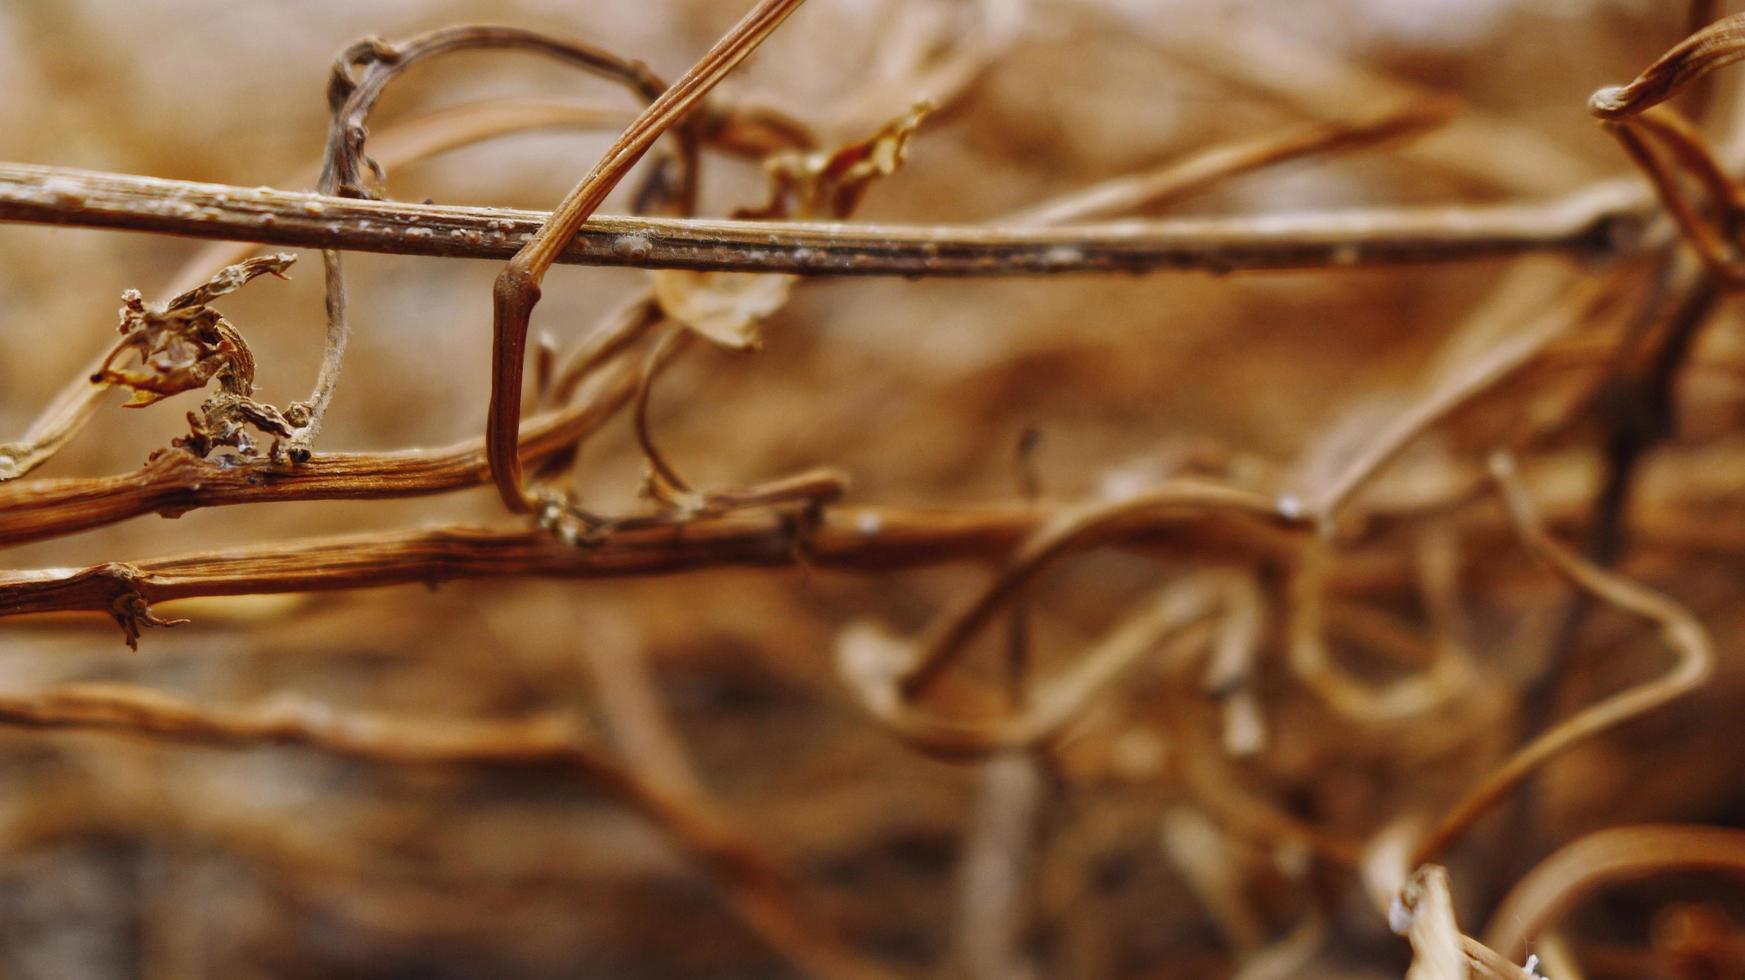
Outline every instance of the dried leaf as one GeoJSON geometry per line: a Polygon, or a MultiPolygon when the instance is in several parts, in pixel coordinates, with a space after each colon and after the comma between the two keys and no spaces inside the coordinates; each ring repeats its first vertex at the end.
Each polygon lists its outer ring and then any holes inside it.
{"type": "Polygon", "coordinates": [[[204,283],[162,305],[146,304],[137,290],[123,292],[119,331],[123,335],[90,379],[93,384],[126,387],[133,395],[124,407],[143,407],[183,392],[201,389],[216,379],[219,389],[189,416],[192,432],[173,442],[203,457],[218,446],[234,446],[242,456],[253,455],[254,448],[244,429],[247,424],[276,436],[289,436],[307,413],[295,406],[285,412],[253,400],[255,361],[240,332],[207,303],[238,289],[260,275],[269,274],[285,279],[284,272],[295,260],[295,255],[281,253],[227,266],[204,283]]]}
{"type": "Polygon", "coordinates": [[[758,328],[759,321],[780,309],[786,302],[797,277],[785,275],[727,272],[698,272],[687,270],[658,270],[651,273],[655,297],[665,314],[722,347],[735,350],[756,349],[761,344],[758,328]]]}
{"type": "Polygon", "coordinates": [[[871,136],[829,152],[796,152],[773,155],[764,162],[772,181],[772,200],[762,208],[737,212],[736,217],[769,219],[792,218],[840,219],[851,215],[874,180],[892,174],[905,162],[909,140],[926,116],[933,111],[933,103],[922,101],[903,116],[887,123],[871,136]]]}

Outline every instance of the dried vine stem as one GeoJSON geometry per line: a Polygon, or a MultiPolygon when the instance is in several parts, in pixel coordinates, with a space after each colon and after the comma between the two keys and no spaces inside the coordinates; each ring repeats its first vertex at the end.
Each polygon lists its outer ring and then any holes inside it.
{"type": "MultiPolygon", "coordinates": [[[[43,480],[0,485],[0,546],[56,537],[150,513],[174,517],[196,508],[283,500],[378,499],[439,493],[485,483],[489,476],[481,437],[445,448],[384,453],[317,453],[297,467],[227,465],[178,452],[163,452],[139,470],[110,477],[43,480]]],[[[528,464],[539,465],[564,455],[627,404],[636,388],[636,371],[626,366],[604,378],[576,405],[542,414],[523,427],[519,449],[528,464]]]]}
{"type": "MultiPolygon", "coordinates": [[[[440,29],[393,44],[371,37],[352,45],[337,58],[329,80],[328,99],[333,116],[319,185],[323,193],[347,197],[374,197],[365,182],[365,169],[381,176],[381,169],[364,154],[368,118],[391,81],[421,61],[465,50],[515,50],[536,54],[622,84],[644,102],[654,102],[666,88],[665,83],[640,62],[622,58],[607,50],[582,42],[517,28],[486,25],[470,25],[440,29]]],[[[692,125],[673,129],[679,145],[672,162],[681,170],[677,180],[681,202],[694,196],[698,137],[692,125]]]]}
{"type": "MultiPolygon", "coordinates": [[[[1121,221],[1052,230],[964,225],[904,226],[685,218],[594,216],[559,248],[553,262],[575,264],[803,274],[909,276],[1000,276],[1174,270],[1215,272],[1356,267],[1462,261],[1544,252],[1608,258],[1637,252],[1650,212],[1650,195],[1634,179],[1604,182],[1560,197],[1494,205],[1353,209],[1280,215],[1121,221]]],[[[550,215],[541,212],[364,200],[0,162],[0,220],[107,228],[288,246],[399,254],[500,260],[512,257],[550,215]]]]}
{"type": "Polygon", "coordinates": [[[1734,14],[1704,27],[1670,49],[1628,84],[1599,89],[1589,100],[1589,111],[1597,117],[1610,120],[1633,115],[1673,97],[1684,86],[1718,69],[1745,57],[1745,14],[1734,14]]]}
{"type": "Polygon", "coordinates": [[[577,184],[499,275],[494,291],[492,384],[486,431],[486,452],[500,496],[512,512],[527,513],[537,504],[525,491],[515,440],[518,436],[526,339],[533,307],[538,303],[543,276],[612,189],[663,133],[677,125],[684,115],[786,19],[804,0],[761,0],[710,51],[647,108],[617,140],[594,169],[577,184]]]}
{"type": "Polygon", "coordinates": [[[1670,106],[1661,105],[1608,126],[1633,162],[1649,177],[1659,199],[1716,280],[1734,287],[1745,282],[1745,261],[1732,239],[1745,199],[1739,186],[1726,174],[1695,126],[1670,106]],[[1680,185],[1674,166],[1695,178],[1708,198],[1707,207],[1690,200],[1680,185]],[[1652,144],[1658,144],[1674,160],[1670,166],[1652,144]]]}
{"type": "Polygon", "coordinates": [[[1486,932],[1485,943],[1507,956],[1523,955],[1536,937],[1586,896],[1612,883],[1672,872],[1698,870],[1745,873],[1745,829],[1680,825],[1635,825],[1600,830],[1561,847],[1516,883],[1492,914],[1486,932]]]}
{"type": "Polygon", "coordinates": [[[1412,102],[1406,106],[1353,119],[1310,124],[1288,131],[1209,147],[1151,171],[1109,180],[1006,215],[1002,222],[1017,225],[1057,225],[1111,217],[1176,201],[1225,179],[1305,157],[1356,151],[1421,134],[1449,119],[1457,105],[1450,99],[1426,99],[1412,102]]]}
{"type": "Polygon", "coordinates": [[[1500,453],[1492,458],[1491,468],[1510,518],[1523,542],[1535,556],[1583,590],[1623,610],[1660,624],[1660,639],[1676,657],[1673,668],[1659,678],[1605,698],[1552,727],[1520,749],[1456,804],[1414,851],[1411,865],[1423,864],[1441,854],[1491,806],[1541,764],[1581,742],[1634,717],[1661,706],[1699,687],[1711,675],[1714,659],[1712,642],[1702,625],[1683,605],[1592,563],[1551,538],[1544,529],[1516,475],[1512,457],[1500,453]]]}
{"type": "MultiPolygon", "coordinates": [[[[381,170],[408,165],[460,148],[506,135],[536,129],[563,127],[592,128],[629,118],[629,112],[548,100],[508,99],[488,100],[438,111],[398,123],[375,136],[372,149],[381,170]]],[[[100,406],[106,390],[89,384],[89,377],[100,369],[104,354],[99,356],[55,396],[18,441],[0,444],[0,482],[22,477],[48,460],[84,428],[100,406]]],[[[258,247],[252,243],[213,243],[191,257],[170,280],[163,290],[175,294],[191,288],[214,269],[245,260],[258,247]]],[[[319,160],[297,174],[290,175],[281,183],[296,184],[306,171],[311,182],[318,179],[324,164],[319,160]]]]}
{"type": "MultiPolygon", "coordinates": [[[[333,118],[318,189],[327,196],[370,197],[361,171],[367,167],[383,180],[381,168],[364,154],[368,116],[392,80],[420,61],[463,50],[521,50],[536,53],[618,82],[648,102],[657,99],[666,86],[640,62],[628,61],[598,47],[514,28],[470,25],[439,30],[393,45],[373,37],[355,44],[338,57],[329,81],[328,98],[333,118]]],[[[306,460],[338,381],[349,333],[346,292],[340,251],[324,248],[327,328],[322,365],[306,409],[308,421],[295,438],[291,453],[296,461],[306,460]]],[[[675,197],[681,212],[688,212],[695,197],[698,141],[694,123],[674,127],[680,149],[651,174],[649,198],[675,197]],[[665,187],[667,162],[680,172],[670,196],[665,187]]]]}
{"type": "Polygon", "coordinates": [[[819,976],[873,978],[883,974],[851,955],[802,913],[789,873],[762,849],[693,799],[659,788],[610,758],[572,716],[513,722],[484,722],[452,719],[430,722],[338,713],[325,706],[286,700],[247,710],[202,708],[169,696],[126,685],[72,685],[34,696],[0,695],[0,724],[18,727],[108,732],[225,748],[284,745],[390,766],[479,765],[555,768],[627,804],[662,829],[685,855],[724,887],[735,910],[770,943],[819,976]]]}
{"type": "MultiPolygon", "coordinates": [[[[1005,555],[1048,516],[1025,506],[977,511],[833,507],[806,521],[789,512],[760,512],[677,521],[661,518],[626,520],[595,547],[564,547],[542,531],[507,531],[460,527],[315,539],[288,546],[267,546],[126,563],[108,563],[79,570],[0,571],[0,616],[80,610],[108,612],[121,595],[156,602],[179,598],[363,588],[406,583],[523,576],[582,578],[666,574],[707,567],[807,565],[863,571],[886,570],[1005,555]]],[[[1139,548],[1167,547],[1223,559],[1261,554],[1282,560],[1297,548],[1296,536],[1256,525],[1211,520],[1182,525],[1179,509],[1147,516],[1135,514],[1122,532],[1124,545],[1139,548]]]]}

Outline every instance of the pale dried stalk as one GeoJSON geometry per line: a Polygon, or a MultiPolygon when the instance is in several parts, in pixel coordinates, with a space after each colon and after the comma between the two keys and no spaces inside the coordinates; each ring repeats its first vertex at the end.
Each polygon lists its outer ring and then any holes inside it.
{"type": "Polygon", "coordinates": [[[1634,717],[1661,706],[1701,686],[1713,670],[1713,645],[1706,631],[1687,609],[1670,599],[1587,560],[1551,538],[1544,529],[1516,475],[1512,458],[1502,453],[1492,459],[1492,472],[1511,520],[1524,544],[1535,556],[1583,590],[1616,607],[1659,624],[1661,640],[1676,658],[1673,667],[1659,678],[1607,697],[1563,720],[1520,749],[1457,803],[1415,850],[1411,864],[1422,864],[1442,853],[1488,809],[1539,765],[1585,740],[1634,717]]]}
{"type": "Polygon", "coordinates": [[[1601,119],[1617,119],[1633,115],[1673,97],[1683,87],[1709,73],[1745,57],[1745,14],[1734,14],[1704,27],[1670,49],[1628,84],[1599,89],[1590,99],[1588,110],[1601,119]]]}
{"type": "Polygon", "coordinates": [[[1026,927],[1031,909],[1037,845],[1043,834],[1041,820],[1050,796],[1049,776],[1042,762],[1027,752],[1010,752],[990,758],[982,767],[974,810],[966,822],[957,874],[955,927],[950,960],[967,980],[1035,980],[1037,972],[1026,950],[1026,927]]]}
{"type": "MultiPolygon", "coordinates": [[[[726,271],[895,276],[999,276],[1183,270],[1216,272],[1357,267],[1460,261],[1544,252],[1596,257],[1624,256],[1641,251],[1651,196],[1633,179],[1599,183],[1559,197],[1493,205],[1349,209],[1274,215],[1111,222],[1057,230],[957,225],[906,226],[595,215],[558,249],[557,263],[726,271]]],[[[0,221],[95,227],[308,248],[499,260],[512,257],[550,215],[540,212],[354,199],[0,162],[0,221]]]]}
{"type": "Polygon", "coordinates": [[[1395,932],[1408,937],[1413,951],[1412,962],[1406,974],[1406,980],[1467,980],[1470,974],[1461,946],[1461,933],[1457,925],[1446,869],[1435,865],[1426,865],[1413,872],[1401,889],[1389,914],[1390,924],[1395,932]]]}
{"type": "Polygon", "coordinates": [[[1174,202],[1232,177],[1315,155],[1357,151],[1418,134],[1447,120],[1455,106],[1450,100],[1425,100],[1365,117],[1310,124],[1279,134],[1268,134],[1209,147],[1156,169],[1103,182],[1006,215],[1001,223],[1015,225],[1059,225],[1114,216],[1174,202]]]}
{"type": "Polygon", "coordinates": [[[1490,917],[1485,943],[1506,956],[1523,956],[1535,939],[1586,896],[1613,883],[1680,871],[1701,870],[1745,874],[1745,829],[1687,825],[1638,825],[1604,829],[1564,845],[1517,881],[1490,917]]]}

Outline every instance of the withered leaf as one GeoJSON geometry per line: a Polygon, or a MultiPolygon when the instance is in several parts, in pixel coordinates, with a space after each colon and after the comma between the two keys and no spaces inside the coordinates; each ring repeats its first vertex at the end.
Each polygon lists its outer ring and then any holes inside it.
{"type": "Polygon", "coordinates": [[[720,346],[735,350],[755,349],[761,344],[758,323],[781,308],[786,302],[797,277],[788,275],[728,272],[699,272],[688,270],[656,270],[651,273],[655,297],[665,314],[720,346]]]}
{"type": "Polygon", "coordinates": [[[906,114],[889,122],[868,137],[827,152],[792,152],[773,155],[764,162],[772,182],[772,200],[762,208],[739,211],[737,217],[775,219],[779,218],[836,219],[847,217],[853,212],[874,180],[894,173],[906,160],[908,143],[923,120],[933,111],[933,104],[924,101],[914,105],[906,114]]]}

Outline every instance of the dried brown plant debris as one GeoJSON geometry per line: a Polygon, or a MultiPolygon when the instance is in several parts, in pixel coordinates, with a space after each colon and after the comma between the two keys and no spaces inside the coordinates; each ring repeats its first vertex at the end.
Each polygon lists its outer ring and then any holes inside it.
{"type": "Polygon", "coordinates": [[[667,129],[674,125],[799,6],[802,0],[762,0],[691,69],[666,90],[625,130],[596,167],[576,185],[500,275],[494,292],[493,379],[486,432],[486,451],[500,496],[510,510],[526,514],[538,505],[524,489],[517,447],[526,341],[532,310],[540,299],[540,283],[560,252],[628,171],[667,129]]]}
{"type": "Polygon", "coordinates": [[[126,388],[133,393],[125,408],[145,407],[182,392],[198,390],[215,381],[218,390],[188,416],[192,432],[173,443],[202,458],[221,447],[230,447],[244,460],[259,454],[245,427],[249,426],[274,437],[267,456],[276,461],[281,458],[279,438],[288,438],[310,419],[310,405],[296,402],[283,411],[254,399],[256,362],[241,332],[208,304],[266,273],[282,278],[296,257],[286,252],[226,267],[206,282],[160,305],[147,305],[137,290],[125,291],[120,316],[121,339],[90,378],[91,383],[126,388]]]}
{"type": "Polygon", "coordinates": [[[1578,587],[1605,602],[1658,624],[1660,641],[1674,654],[1675,662],[1669,670],[1652,681],[1612,695],[1564,719],[1519,750],[1452,808],[1414,853],[1416,865],[1438,856],[1488,808],[1536,767],[1580,742],[1645,712],[1654,710],[1700,687],[1714,670],[1713,642],[1696,616],[1676,602],[1584,559],[1548,536],[1517,476],[1514,458],[1499,452],[1489,463],[1510,519],[1528,550],[1578,587]]]}
{"type": "MultiPolygon", "coordinates": [[[[1742,280],[1740,140],[1722,115],[1742,22],[1699,2],[1659,27],[1695,33],[1582,114],[1580,91],[1673,39],[1615,36],[1617,10],[1569,20],[1563,62],[1528,44],[1539,13],[1506,12],[1493,40],[1429,56],[1297,39],[1277,14],[926,0],[836,6],[751,0],[699,60],[700,35],[655,44],[635,8],[589,11],[590,41],[515,26],[463,25],[344,46],[303,123],[327,141],[273,158],[287,191],[0,162],[0,219],[214,239],[161,288],[126,295],[121,340],[46,406],[0,456],[0,547],[28,547],[0,576],[0,725],[17,792],[0,800],[0,857],[126,841],[169,882],[139,902],[141,956],[159,976],[219,972],[240,962],[194,936],[179,905],[211,891],[227,923],[235,885],[193,877],[217,853],[276,897],[248,951],[287,973],[336,972],[308,942],[311,908],[338,921],[341,966],[442,944],[450,973],[529,973],[703,974],[1424,978],[1726,975],[1738,936],[1734,697],[1744,370],[1731,295],[1742,280]],[[276,408],[254,397],[280,364],[268,289],[241,330],[221,311],[230,292],[293,261],[261,244],[323,250],[327,315],[319,373],[309,398],[276,408]],[[542,61],[621,87],[631,98],[516,96],[431,108],[480,66],[542,61]],[[611,145],[552,212],[410,202],[462,176],[475,198],[537,204],[542,173],[574,182],[577,156],[498,140],[533,132],[593,133],[611,145]],[[191,432],[128,473],[141,454],[100,397],[115,386],[139,406],[202,389],[191,432]],[[409,258],[382,277],[347,251],[499,261],[488,378],[454,295],[484,292],[458,265],[409,258]],[[637,270],[579,277],[530,339],[531,314],[557,262],[637,270]],[[196,620],[122,660],[84,627],[107,616],[136,649],[144,629],[196,620]],[[1649,878],[1624,904],[1577,903],[1597,889],[1649,878]],[[490,398],[484,436],[440,430],[490,398]],[[373,324],[352,344],[350,289],[362,285],[373,324]],[[1675,869],[1729,872],[1687,901],[1675,869]],[[647,64],[691,66],[669,87],[647,64]]],[[[43,288],[61,323],[79,298],[43,288]]],[[[1383,0],[1328,0],[1349,15],[1383,0]]]]}

